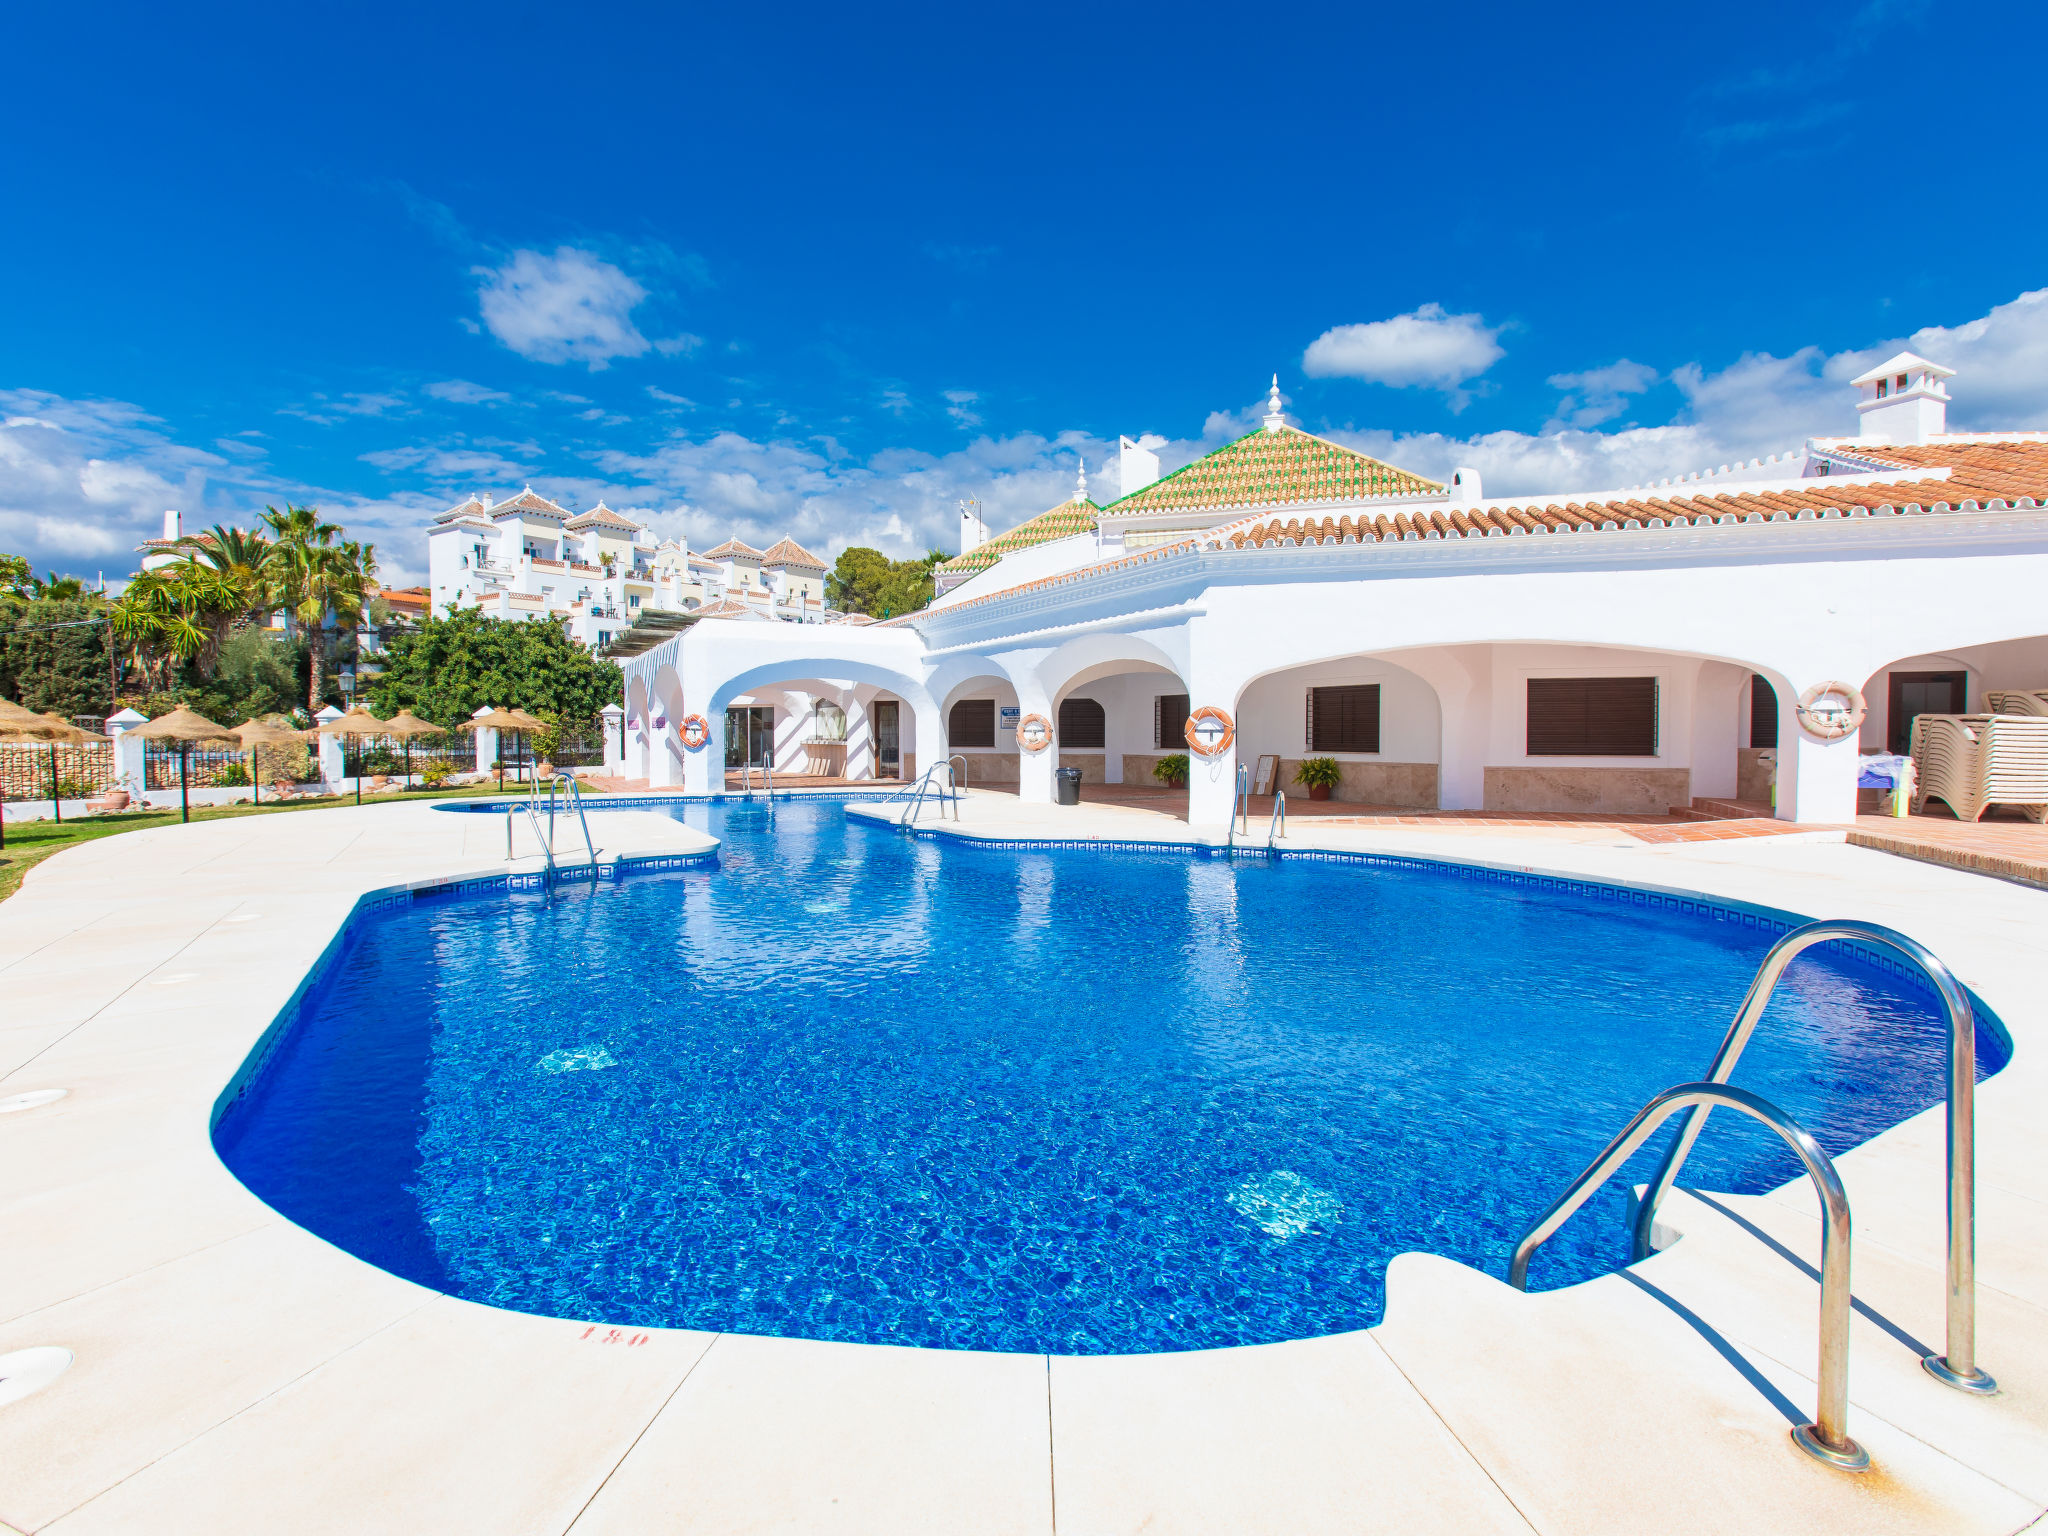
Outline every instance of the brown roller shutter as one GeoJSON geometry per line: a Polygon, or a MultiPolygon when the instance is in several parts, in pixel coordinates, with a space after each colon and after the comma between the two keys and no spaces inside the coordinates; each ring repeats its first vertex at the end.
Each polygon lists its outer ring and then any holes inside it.
{"type": "Polygon", "coordinates": [[[1658,694],[1656,677],[1528,679],[1527,689],[1527,754],[1531,756],[1611,756],[1654,757],[1657,753],[1658,694]]]}
{"type": "Polygon", "coordinates": [[[1761,674],[1754,674],[1752,680],[1751,707],[1751,748],[1774,748],[1778,745],[1779,709],[1777,697],[1773,686],[1761,674]]]}
{"type": "Polygon", "coordinates": [[[1380,684],[1312,688],[1308,690],[1307,747],[1310,752],[1378,753],[1380,749],[1380,684]]]}
{"type": "Polygon", "coordinates": [[[996,703],[993,699],[969,699],[960,701],[953,706],[949,718],[949,747],[954,748],[994,748],[996,703]]]}
{"type": "Polygon", "coordinates": [[[1104,747],[1106,738],[1106,716],[1102,704],[1096,700],[1084,698],[1069,698],[1058,706],[1057,733],[1059,745],[1067,749],[1095,749],[1104,747]]]}

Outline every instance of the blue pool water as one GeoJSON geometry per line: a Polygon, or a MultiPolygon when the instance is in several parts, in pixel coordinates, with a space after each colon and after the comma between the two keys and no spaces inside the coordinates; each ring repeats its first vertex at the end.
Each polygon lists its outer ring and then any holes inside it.
{"type": "MultiPolygon", "coordinates": [[[[419,902],[359,920],[260,1078],[217,1127],[220,1153],[253,1190],[294,1221],[389,1270],[483,1303],[584,1319],[927,1346],[1072,1353],[1141,1352],[1260,1342],[1362,1327],[1380,1318],[1387,1260],[1421,1248],[1501,1274],[1519,1233],[1647,1096],[1702,1073],[1774,930],[1424,868],[1223,861],[1178,853],[1018,852],[923,840],[849,821],[838,803],[697,805],[677,813],[725,840],[718,866],[566,891],[419,902]]],[[[1780,1103],[1837,1153],[1941,1097],[1943,1034],[1931,997],[1860,963],[1806,957],[1793,966],[1736,1079],[1780,1103]]],[[[1648,1151],[1538,1255],[1532,1285],[1580,1280],[1626,1260],[1622,1190],[1645,1173],[1648,1151]]],[[[1761,1191],[1797,1172],[1769,1135],[1726,1113],[1714,1118],[1686,1178],[1709,1188],[1761,1191]]],[[[1982,1069],[2002,1064],[2001,1045],[1983,1031],[1982,1069]]]]}

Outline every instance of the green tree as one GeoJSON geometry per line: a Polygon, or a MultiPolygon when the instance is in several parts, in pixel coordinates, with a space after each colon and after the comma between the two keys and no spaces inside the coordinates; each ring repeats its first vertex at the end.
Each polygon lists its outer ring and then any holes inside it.
{"type": "Polygon", "coordinates": [[[933,570],[949,556],[934,549],[918,560],[893,561],[876,549],[852,546],[842,552],[827,580],[828,596],[832,604],[843,611],[864,613],[879,618],[917,611],[928,605],[934,593],[933,570]]]}
{"type": "Polygon", "coordinates": [[[426,619],[393,635],[383,655],[384,670],[372,686],[373,704],[382,715],[407,706],[423,718],[453,727],[486,706],[513,707],[576,726],[590,722],[605,705],[622,701],[622,673],[615,663],[595,659],[552,621],[501,621],[472,608],[426,619]]]}
{"type": "Polygon", "coordinates": [[[0,591],[10,595],[24,597],[29,596],[32,579],[32,567],[25,557],[0,552],[0,591]]]}
{"type": "Polygon", "coordinates": [[[290,715],[299,709],[302,699],[301,678],[302,642],[271,630],[250,626],[233,631],[220,648],[211,677],[203,680],[189,677],[181,700],[208,719],[231,726],[252,718],[275,714],[290,715]]]}
{"type": "Polygon", "coordinates": [[[97,596],[16,600],[0,601],[0,696],[37,712],[54,711],[65,716],[90,714],[102,718],[113,710],[108,648],[109,606],[97,596]]]}
{"type": "Polygon", "coordinates": [[[131,581],[112,611],[112,626],[117,639],[132,649],[148,688],[168,689],[179,663],[194,665],[203,677],[210,674],[215,657],[232,624],[247,611],[243,590],[233,577],[215,568],[183,560],[142,572],[131,581]]]}

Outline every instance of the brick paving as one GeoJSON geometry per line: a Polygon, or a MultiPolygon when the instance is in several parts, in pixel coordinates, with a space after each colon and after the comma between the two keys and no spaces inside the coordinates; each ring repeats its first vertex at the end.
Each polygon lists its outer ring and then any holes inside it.
{"type": "Polygon", "coordinates": [[[2005,815],[1968,824],[1940,814],[1903,817],[1860,815],[1847,837],[1852,844],[1905,857],[2048,888],[2048,826],[2005,815]]]}

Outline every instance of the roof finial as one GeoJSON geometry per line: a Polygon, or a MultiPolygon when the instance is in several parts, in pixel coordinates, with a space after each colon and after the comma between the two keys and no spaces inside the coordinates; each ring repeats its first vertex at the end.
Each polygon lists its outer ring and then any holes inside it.
{"type": "Polygon", "coordinates": [[[1273,374],[1267,413],[1263,419],[1264,430],[1268,432],[1277,432],[1285,425],[1277,374],[1273,374]]]}
{"type": "Polygon", "coordinates": [[[1078,459],[1076,491],[1072,499],[1076,502],[1084,502],[1088,500],[1088,491],[1084,457],[1078,459]]]}

